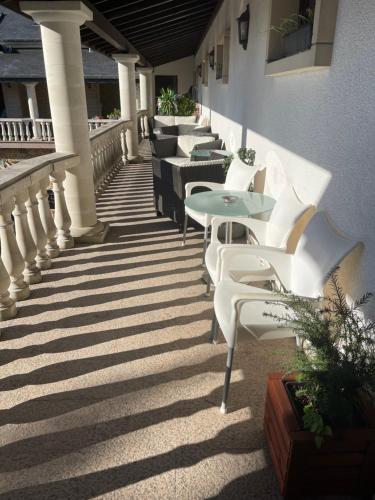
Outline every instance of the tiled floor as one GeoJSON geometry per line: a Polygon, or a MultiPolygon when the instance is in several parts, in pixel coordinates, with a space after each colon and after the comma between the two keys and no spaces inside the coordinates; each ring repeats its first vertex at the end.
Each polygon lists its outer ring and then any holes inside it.
{"type": "Polygon", "coordinates": [[[105,244],[79,247],[64,252],[44,275],[43,283],[33,286],[32,299],[19,304],[19,317],[1,325],[2,337],[0,356],[0,498],[19,499],[201,499],[205,498],[242,499],[279,498],[275,479],[266,449],[262,426],[266,373],[276,369],[283,350],[291,353],[293,341],[255,343],[245,335],[235,356],[229,413],[223,417],[219,412],[226,354],[225,344],[212,345],[207,342],[213,301],[204,296],[205,287],[201,280],[201,233],[190,232],[187,246],[182,248],[180,235],[171,221],[155,217],[152,200],[152,180],[150,162],[123,167],[98,203],[98,215],[112,224],[105,244]]]}

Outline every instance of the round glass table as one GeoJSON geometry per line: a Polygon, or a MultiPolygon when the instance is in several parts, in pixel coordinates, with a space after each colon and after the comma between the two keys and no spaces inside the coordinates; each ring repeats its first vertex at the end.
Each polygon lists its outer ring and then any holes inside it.
{"type": "Polygon", "coordinates": [[[266,195],[260,193],[244,191],[216,190],[193,194],[185,199],[185,206],[191,210],[212,216],[220,216],[229,218],[228,222],[226,226],[226,242],[231,242],[232,238],[232,225],[230,218],[235,217],[250,217],[272,211],[276,201],[272,198],[266,195]]]}

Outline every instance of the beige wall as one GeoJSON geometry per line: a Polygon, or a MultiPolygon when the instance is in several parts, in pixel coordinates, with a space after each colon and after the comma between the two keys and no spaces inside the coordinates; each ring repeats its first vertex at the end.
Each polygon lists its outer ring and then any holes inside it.
{"type": "Polygon", "coordinates": [[[154,75],[177,75],[178,85],[178,93],[186,93],[193,84],[194,60],[194,56],[190,56],[162,65],[158,66],[154,68],[154,75]]]}

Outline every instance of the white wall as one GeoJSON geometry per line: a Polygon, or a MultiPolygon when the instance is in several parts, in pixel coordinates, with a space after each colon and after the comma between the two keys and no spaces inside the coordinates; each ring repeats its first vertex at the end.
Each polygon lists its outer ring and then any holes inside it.
{"type": "Polygon", "coordinates": [[[193,84],[194,60],[194,56],[189,56],[178,60],[158,66],[154,68],[154,75],[177,75],[178,83],[178,93],[186,93],[193,84]]]}
{"type": "Polygon", "coordinates": [[[215,81],[214,71],[209,68],[209,87],[199,86],[198,92],[203,106],[203,112],[211,117],[212,128],[224,138],[228,149],[236,150],[240,146],[253,147],[257,152],[256,162],[262,166],[278,166],[295,185],[298,193],[304,201],[314,203],[327,210],[333,221],[342,231],[365,243],[360,276],[362,288],[375,293],[375,71],[375,0],[339,0],[332,64],[329,69],[279,76],[265,76],[265,67],[271,0],[226,0],[197,53],[196,64],[200,63],[205,54],[211,50],[217,37],[227,28],[231,29],[229,72],[229,84],[222,84],[215,81]],[[249,42],[246,52],[239,44],[236,19],[250,2],[251,18],[249,42]]]}

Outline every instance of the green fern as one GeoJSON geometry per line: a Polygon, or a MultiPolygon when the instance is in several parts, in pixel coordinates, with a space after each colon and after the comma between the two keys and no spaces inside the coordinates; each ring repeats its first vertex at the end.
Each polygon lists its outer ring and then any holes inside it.
{"type": "Polygon", "coordinates": [[[358,414],[358,393],[365,391],[375,403],[375,322],[364,319],[360,309],[373,297],[369,292],[349,306],[346,300],[345,295],[339,283],[337,270],[330,275],[329,285],[332,293],[329,298],[308,299],[292,295],[285,295],[285,302],[275,301],[285,307],[285,312],[282,316],[265,313],[265,315],[273,318],[283,327],[290,327],[302,341],[303,348],[297,348],[294,359],[290,366],[290,371],[299,372],[298,380],[303,382],[302,386],[295,395],[302,403],[304,407],[303,419],[305,428],[315,433],[317,446],[321,444],[325,436],[330,435],[332,428],[349,428],[355,425],[358,414]]]}

